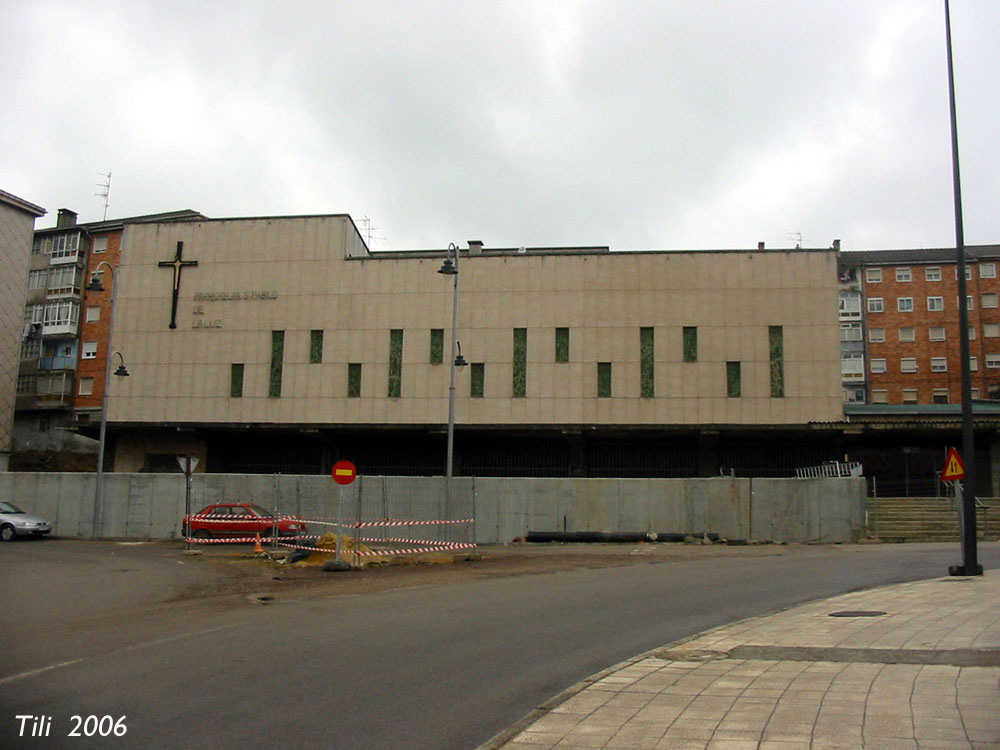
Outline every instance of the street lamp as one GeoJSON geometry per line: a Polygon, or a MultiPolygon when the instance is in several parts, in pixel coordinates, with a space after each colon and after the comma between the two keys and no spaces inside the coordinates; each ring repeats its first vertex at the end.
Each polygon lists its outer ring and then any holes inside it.
{"type": "MultiPolygon", "coordinates": [[[[109,352],[106,361],[104,388],[102,394],[101,417],[99,439],[99,447],[93,517],[93,537],[97,537],[101,526],[103,498],[103,469],[106,438],[108,394],[112,372],[112,365],[116,355],[121,362],[113,374],[121,378],[129,375],[125,365],[123,356],[120,351],[109,352]]],[[[117,266],[113,267],[105,261],[100,261],[86,289],[93,292],[103,292],[104,288],[96,272],[105,265],[112,276],[112,286],[107,347],[111,348],[116,304],[117,282],[117,266]]]]}
{"type": "Polygon", "coordinates": [[[957,129],[957,121],[949,1],[945,0],[945,20],[951,139],[956,246],[956,267],[958,279],[959,331],[961,378],[962,453],[965,467],[962,500],[962,517],[961,532],[962,564],[949,566],[949,574],[955,576],[976,576],[984,574],[977,558],[976,523],[975,511],[976,497],[976,469],[971,387],[970,344],[969,337],[967,292],[966,287],[964,234],[957,129]]]}
{"type": "Polygon", "coordinates": [[[457,340],[458,289],[459,273],[458,265],[459,257],[459,247],[454,243],[449,243],[448,250],[449,256],[445,260],[438,272],[443,275],[453,277],[453,300],[451,338],[449,402],[446,467],[445,516],[447,520],[451,507],[453,469],[455,410],[455,392],[456,370],[458,366],[464,366],[466,362],[460,351],[460,345],[457,340]]]}

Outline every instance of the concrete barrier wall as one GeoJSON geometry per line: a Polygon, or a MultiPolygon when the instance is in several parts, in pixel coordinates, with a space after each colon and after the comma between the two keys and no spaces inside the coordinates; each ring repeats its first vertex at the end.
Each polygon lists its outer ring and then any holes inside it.
{"type": "MultiPolygon", "coordinates": [[[[497,543],[506,543],[531,531],[619,531],[657,533],[718,533],[721,537],[776,542],[854,542],[864,534],[866,488],[863,478],[821,479],[755,479],[722,477],[702,479],[645,479],[454,478],[450,506],[446,507],[443,477],[362,477],[343,489],[324,476],[291,476],[195,474],[191,484],[191,508],[196,512],[210,503],[243,499],[312,521],[311,532],[331,530],[339,511],[345,521],[382,519],[429,520],[475,518],[475,526],[417,526],[371,531],[364,535],[497,543]]],[[[98,537],[138,539],[171,539],[182,537],[181,523],[185,510],[185,478],[178,474],[106,474],[98,537]]],[[[95,475],[75,473],[0,473],[0,496],[53,521],[55,536],[94,537],[95,475]]]]}

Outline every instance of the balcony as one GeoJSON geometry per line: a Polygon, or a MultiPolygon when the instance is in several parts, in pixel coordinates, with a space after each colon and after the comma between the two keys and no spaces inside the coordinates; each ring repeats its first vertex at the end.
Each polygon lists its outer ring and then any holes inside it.
{"type": "Polygon", "coordinates": [[[70,407],[72,403],[75,374],[73,370],[57,370],[51,371],[18,375],[16,409],[70,407]]]}

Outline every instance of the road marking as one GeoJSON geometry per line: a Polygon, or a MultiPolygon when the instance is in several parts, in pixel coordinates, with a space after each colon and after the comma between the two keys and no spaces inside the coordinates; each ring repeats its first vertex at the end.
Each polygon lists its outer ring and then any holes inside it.
{"type": "Polygon", "coordinates": [[[0,679],[0,685],[4,685],[15,681],[60,668],[84,661],[86,658],[80,658],[59,663],[45,667],[13,675],[0,679]]]}

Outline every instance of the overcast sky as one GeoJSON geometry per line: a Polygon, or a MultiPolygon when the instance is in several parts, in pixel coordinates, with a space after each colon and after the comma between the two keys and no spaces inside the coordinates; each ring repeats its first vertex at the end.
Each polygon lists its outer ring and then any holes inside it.
{"type": "MultiPolygon", "coordinates": [[[[109,218],[191,208],[213,217],[349,212],[363,232],[369,217],[375,250],[439,248],[477,238],[492,247],[606,245],[615,250],[772,247],[825,247],[839,237],[845,249],[945,247],[955,245],[943,0],[664,0],[648,2],[354,0],[350,2],[167,0],[0,0],[0,188],[48,209],[37,227],[52,226],[58,207],[76,209],[82,222],[102,219],[101,174],[112,172],[109,218]]],[[[966,243],[1000,243],[1000,1],[951,0],[966,243]]]]}

